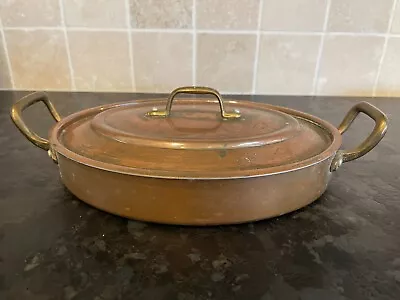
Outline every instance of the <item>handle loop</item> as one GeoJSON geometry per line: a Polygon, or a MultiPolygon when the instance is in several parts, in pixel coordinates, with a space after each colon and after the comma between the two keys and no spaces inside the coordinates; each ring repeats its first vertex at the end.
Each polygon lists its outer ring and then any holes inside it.
{"type": "Polygon", "coordinates": [[[45,93],[41,92],[36,92],[28,95],[15,102],[11,109],[11,116],[12,120],[16,126],[27,139],[35,145],[40,148],[46,150],[51,158],[56,162],[56,157],[50,148],[50,144],[48,140],[41,137],[34,132],[29,129],[25,123],[22,118],[22,112],[27,108],[38,102],[43,102],[46,106],[50,112],[53,118],[56,122],[60,122],[61,118],[59,114],[56,110],[54,106],[45,93]]]}
{"type": "Polygon", "coordinates": [[[380,110],[376,107],[366,102],[360,102],[350,109],[350,110],[346,115],[341,123],[338,127],[339,132],[343,134],[349,129],[351,125],[358,115],[361,112],[365,114],[371,118],[375,121],[375,125],[373,130],[371,133],[360,145],[353,149],[349,150],[342,150],[338,151],[335,157],[332,162],[331,167],[331,171],[335,171],[342,163],[354,160],[364,155],[373,149],[381,140],[385,135],[387,130],[387,126],[388,120],[386,115],[380,110]]]}
{"type": "Polygon", "coordinates": [[[207,94],[212,95],[216,97],[219,103],[221,117],[224,119],[237,119],[241,117],[240,113],[236,112],[226,112],[222,98],[220,94],[217,90],[207,87],[181,87],[172,91],[168,98],[167,102],[166,109],[162,111],[151,111],[145,114],[148,116],[161,117],[168,117],[171,113],[172,103],[175,98],[178,94],[207,94]]]}

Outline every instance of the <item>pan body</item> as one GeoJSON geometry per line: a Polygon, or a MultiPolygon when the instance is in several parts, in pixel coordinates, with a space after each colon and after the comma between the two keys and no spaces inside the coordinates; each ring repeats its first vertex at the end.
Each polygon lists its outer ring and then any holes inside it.
{"type": "Polygon", "coordinates": [[[92,206],[104,211],[132,219],[167,224],[196,225],[216,225],[241,223],[275,217],[302,208],[317,199],[326,189],[331,176],[330,168],[332,157],[307,167],[274,175],[244,178],[199,180],[193,179],[171,179],[147,177],[112,172],[91,167],[58,154],[58,159],[61,177],[64,184],[75,196],[92,206]]]}

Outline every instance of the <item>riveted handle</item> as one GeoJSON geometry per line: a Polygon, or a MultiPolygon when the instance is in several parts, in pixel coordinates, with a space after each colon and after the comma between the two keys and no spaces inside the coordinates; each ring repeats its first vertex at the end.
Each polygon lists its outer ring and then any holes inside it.
{"type": "Polygon", "coordinates": [[[361,112],[367,115],[375,121],[375,125],[373,130],[371,133],[360,145],[353,149],[349,150],[342,150],[338,151],[335,157],[332,162],[331,167],[331,171],[335,171],[342,163],[354,160],[364,155],[374,148],[381,140],[385,135],[387,130],[387,126],[388,120],[386,115],[380,110],[376,107],[366,102],[361,102],[356,105],[352,107],[345,117],[342,122],[338,127],[339,132],[343,134],[349,129],[351,125],[358,115],[361,112]]]}
{"type": "Polygon", "coordinates": [[[35,145],[49,152],[49,156],[54,160],[56,160],[54,153],[51,152],[50,145],[49,141],[39,136],[28,128],[22,118],[22,112],[27,108],[38,102],[43,102],[46,106],[50,112],[54,120],[58,122],[62,119],[59,114],[56,110],[54,106],[45,93],[41,92],[36,92],[28,95],[24,97],[19,100],[12,106],[11,111],[11,117],[14,123],[24,136],[35,145]]]}
{"type": "Polygon", "coordinates": [[[220,94],[217,90],[207,87],[188,87],[181,87],[174,90],[170,94],[167,102],[166,109],[162,111],[151,111],[145,114],[149,116],[160,117],[167,117],[170,115],[173,101],[178,94],[206,94],[215,96],[219,102],[221,118],[226,119],[237,119],[241,117],[240,113],[236,112],[226,112],[222,98],[220,94]]]}

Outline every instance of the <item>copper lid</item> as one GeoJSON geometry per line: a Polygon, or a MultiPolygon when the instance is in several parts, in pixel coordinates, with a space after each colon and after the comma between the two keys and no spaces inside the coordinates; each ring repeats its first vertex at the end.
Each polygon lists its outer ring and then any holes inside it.
{"type": "Polygon", "coordinates": [[[191,178],[195,179],[230,178],[267,175],[288,171],[315,163],[327,158],[335,151],[331,146],[335,140],[340,138],[331,125],[314,117],[289,109],[258,103],[244,101],[222,100],[217,91],[207,88],[178,88],[170,96],[168,100],[151,100],[109,105],[86,110],[70,116],[61,121],[51,139],[52,145],[57,152],[87,165],[110,171],[136,175],[166,178],[191,178]],[[195,99],[191,98],[175,99],[178,93],[212,94],[217,98],[195,99]]]}

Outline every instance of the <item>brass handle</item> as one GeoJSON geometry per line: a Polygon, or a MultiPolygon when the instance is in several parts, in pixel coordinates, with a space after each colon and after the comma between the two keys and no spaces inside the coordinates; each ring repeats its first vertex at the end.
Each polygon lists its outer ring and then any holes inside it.
{"type": "Polygon", "coordinates": [[[54,106],[45,93],[41,92],[36,92],[26,96],[22,98],[13,105],[11,111],[11,117],[14,123],[24,136],[35,145],[47,151],[51,150],[50,149],[50,144],[48,140],[41,137],[29,129],[25,123],[22,118],[22,113],[25,109],[34,104],[40,101],[44,103],[50,112],[55,121],[60,122],[61,118],[54,106]]]}
{"type": "Polygon", "coordinates": [[[381,140],[385,135],[387,130],[387,126],[388,120],[386,115],[380,110],[376,107],[366,102],[361,102],[356,105],[352,107],[338,127],[339,132],[343,134],[347,131],[360,112],[364,113],[375,121],[375,125],[373,130],[371,134],[357,147],[351,150],[346,151],[342,150],[338,151],[331,165],[331,171],[335,171],[342,163],[354,160],[364,155],[374,148],[381,140]]]}
{"type": "Polygon", "coordinates": [[[215,96],[219,102],[221,118],[226,119],[236,119],[241,117],[240,113],[236,112],[226,112],[222,98],[220,94],[217,90],[207,87],[181,87],[172,91],[168,98],[167,102],[166,109],[162,111],[151,111],[145,114],[149,116],[162,117],[167,117],[171,114],[172,103],[175,97],[179,94],[207,94],[215,96]]]}

